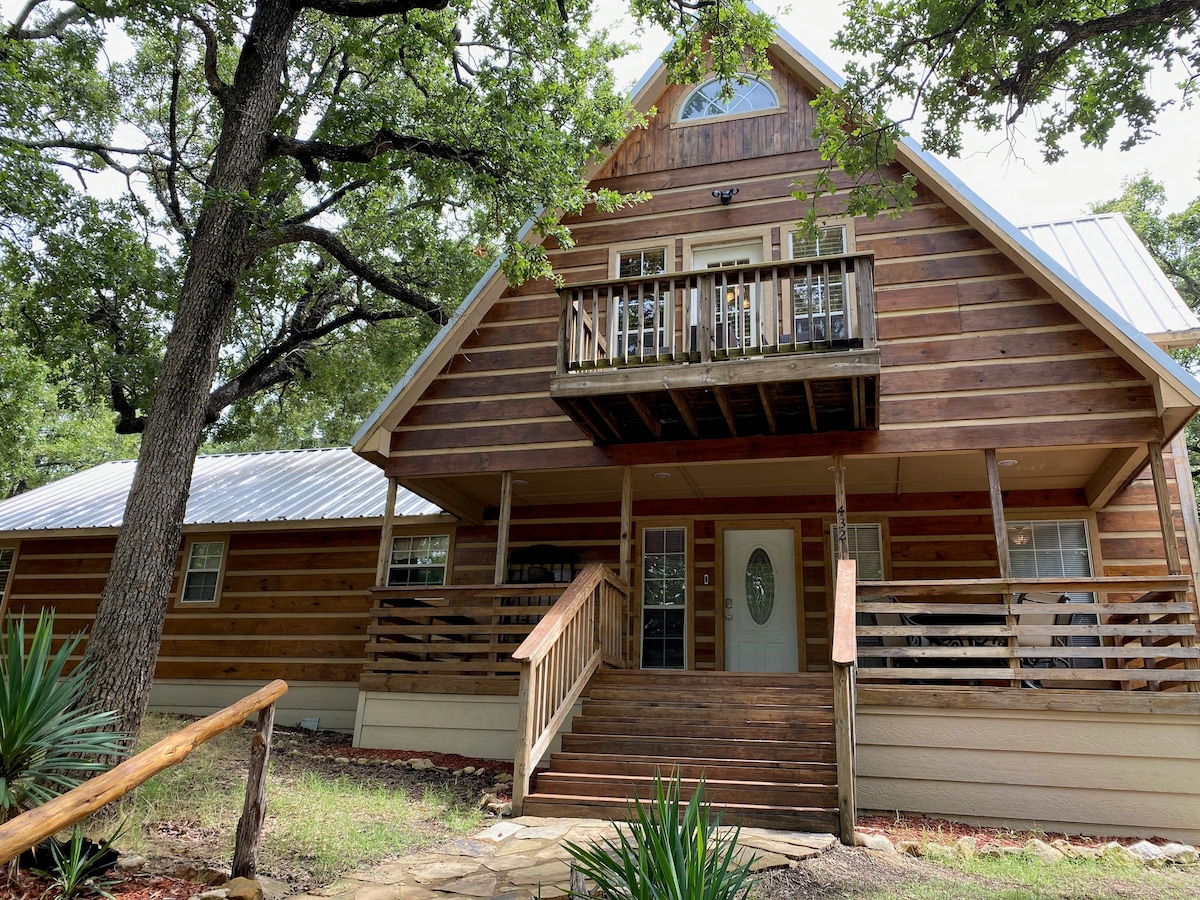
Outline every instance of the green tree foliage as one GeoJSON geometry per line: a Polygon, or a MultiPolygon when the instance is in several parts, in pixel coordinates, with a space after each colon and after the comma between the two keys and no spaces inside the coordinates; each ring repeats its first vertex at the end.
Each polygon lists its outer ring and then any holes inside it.
{"type": "MultiPolygon", "coordinates": [[[[1192,310],[1200,314],[1200,198],[1193,200],[1183,211],[1167,213],[1165,187],[1145,172],[1136,178],[1124,181],[1119,197],[1091,205],[1092,211],[1097,213],[1120,212],[1136,232],[1192,310]]],[[[1186,434],[1193,480],[1200,493],[1200,424],[1195,420],[1188,425],[1186,434]]],[[[1193,373],[1200,373],[1200,350],[1193,347],[1171,351],[1172,355],[1193,373]]]]}
{"type": "MultiPolygon", "coordinates": [[[[1182,97],[1189,100],[1200,63],[1197,23],[1199,0],[1052,0],[1048,2],[977,2],[973,0],[848,0],[845,23],[833,44],[850,55],[844,91],[822,93],[818,102],[818,131],[828,158],[838,165],[891,160],[899,130],[912,122],[925,149],[955,157],[961,150],[964,127],[990,131],[1016,128],[1024,119],[1035,118],[1036,138],[1047,161],[1057,160],[1065,153],[1064,138],[1076,134],[1085,146],[1104,147],[1116,129],[1125,148],[1151,137],[1157,116],[1168,102],[1150,91],[1150,72],[1161,67],[1178,76],[1182,97]]],[[[867,176],[848,191],[850,212],[866,212],[910,199],[901,186],[867,176]]]]}
{"type": "MultiPolygon", "coordinates": [[[[110,397],[122,431],[143,432],[138,467],[87,653],[94,673],[89,699],[120,710],[130,731],[140,724],[158,648],[194,458],[203,435],[231,405],[277,390],[318,367],[313,358],[324,346],[351,347],[357,334],[383,322],[410,323],[418,340],[443,323],[489,259],[505,249],[507,274],[516,280],[551,274],[539,241],[525,242],[521,224],[533,214],[535,232],[568,244],[557,213],[638,199],[588,191],[580,175],[600,148],[621,138],[634,118],[608,72],[617,50],[602,36],[588,36],[589,0],[256,0],[251,4],[189,4],[166,0],[29,0],[5,25],[0,37],[0,228],[14,283],[30,285],[17,312],[44,352],[87,370],[93,390],[110,397]],[[97,200],[101,176],[109,199],[97,200]]],[[[637,15],[673,23],[691,57],[706,55],[721,76],[765,67],[765,17],[738,0],[699,5],[679,0],[638,0],[637,15]]]]}

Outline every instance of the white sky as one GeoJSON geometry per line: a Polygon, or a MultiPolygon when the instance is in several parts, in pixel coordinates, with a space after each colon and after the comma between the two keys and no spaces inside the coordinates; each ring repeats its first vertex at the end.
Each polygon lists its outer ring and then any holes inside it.
{"type": "MultiPolygon", "coordinates": [[[[1104,150],[1086,149],[1073,144],[1065,158],[1055,165],[1045,165],[1032,141],[1021,141],[1012,149],[1002,134],[969,136],[962,157],[945,161],[950,169],[987,202],[1017,225],[1073,217],[1087,212],[1087,205],[1119,195],[1121,181],[1147,171],[1166,186],[1169,210],[1181,209],[1200,194],[1200,109],[1171,109],[1159,118],[1158,137],[1129,151],[1119,150],[1119,136],[1104,150]]],[[[758,5],[776,16],[785,29],[835,70],[843,58],[832,50],[829,44],[841,23],[842,13],[837,5],[802,2],[803,10],[777,15],[780,4],[764,0],[758,5]]],[[[667,37],[661,32],[636,35],[627,23],[614,29],[614,35],[641,44],[642,51],[622,61],[617,72],[632,83],[639,79],[666,45],[667,37]]],[[[598,20],[619,21],[627,9],[626,0],[597,0],[598,20]]],[[[1173,97],[1171,73],[1161,73],[1163,97],[1173,97]]],[[[1035,127],[1030,121],[1022,126],[1032,133],[1035,127]]]]}

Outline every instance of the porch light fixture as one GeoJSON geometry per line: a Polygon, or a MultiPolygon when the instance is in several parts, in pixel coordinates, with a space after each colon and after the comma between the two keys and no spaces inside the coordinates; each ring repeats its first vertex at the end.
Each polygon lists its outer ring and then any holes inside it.
{"type": "Polygon", "coordinates": [[[1014,459],[1002,459],[998,461],[998,465],[1004,467],[1010,467],[1018,465],[1018,460],[1014,459]]]}
{"type": "Polygon", "coordinates": [[[712,196],[719,199],[723,206],[728,206],[731,202],[733,197],[739,193],[739,189],[736,187],[724,189],[716,189],[712,191],[712,196]]]}
{"type": "Polygon", "coordinates": [[[653,472],[653,477],[661,479],[666,479],[671,477],[670,472],[653,472]]]}
{"type": "Polygon", "coordinates": [[[515,486],[524,486],[528,484],[527,480],[521,479],[513,479],[511,483],[515,486]]]}

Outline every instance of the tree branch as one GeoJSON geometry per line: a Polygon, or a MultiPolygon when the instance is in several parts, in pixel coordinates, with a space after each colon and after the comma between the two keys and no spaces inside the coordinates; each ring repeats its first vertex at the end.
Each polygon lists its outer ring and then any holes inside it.
{"type": "Polygon", "coordinates": [[[196,26],[203,36],[205,44],[204,63],[204,75],[210,91],[224,110],[230,88],[220,77],[218,69],[218,56],[219,42],[215,31],[208,22],[195,15],[189,15],[185,17],[196,26]]]}
{"type": "Polygon", "coordinates": [[[323,249],[349,272],[385,294],[404,303],[423,314],[437,325],[444,325],[448,320],[448,315],[435,301],[405,284],[399,282],[358,258],[334,233],[309,225],[294,225],[265,235],[261,241],[250,249],[249,256],[253,257],[279,246],[298,243],[310,243],[323,249]]]}
{"type": "Polygon", "coordinates": [[[411,135],[402,135],[388,128],[381,128],[372,139],[351,145],[340,145],[314,140],[300,140],[283,135],[276,135],[269,139],[269,153],[276,156],[286,156],[297,159],[310,182],[322,180],[317,160],[360,164],[369,162],[383,154],[396,151],[414,152],[427,157],[461,162],[476,170],[491,172],[486,164],[487,155],[481,151],[470,149],[464,150],[445,143],[411,135]]]}
{"type": "Polygon", "coordinates": [[[418,9],[434,11],[446,9],[450,0],[296,0],[294,8],[317,10],[331,15],[349,18],[372,18],[380,16],[402,14],[418,9]]]}

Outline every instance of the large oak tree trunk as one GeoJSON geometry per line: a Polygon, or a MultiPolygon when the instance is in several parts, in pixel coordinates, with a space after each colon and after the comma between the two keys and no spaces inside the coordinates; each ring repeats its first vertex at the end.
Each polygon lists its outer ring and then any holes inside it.
{"type": "Polygon", "coordinates": [[[237,298],[237,287],[244,271],[252,214],[245,199],[255,194],[267,154],[267,138],[279,106],[281,79],[296,14],[288,0],[260,0],[250,25],[233,82],[223,102],[224,118],[207,186],[209,198],[198,220],[177,311],[149,413],[133,482],[107,582],[88,643],[86,658],[93,668],[84,702],[119,711],[125,729],[137,733],[147,704],[171,589],[193,467],[204,426],[204,416],[217,367],[219,351],[237,298]]]}

